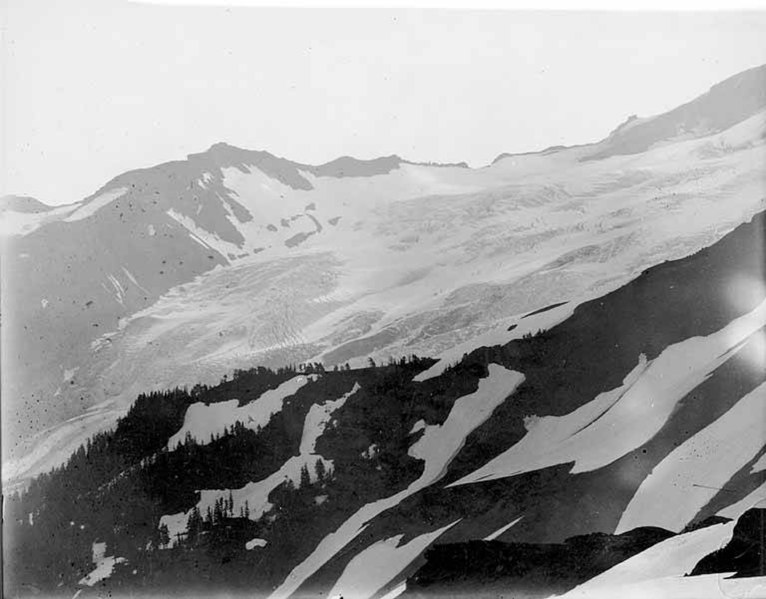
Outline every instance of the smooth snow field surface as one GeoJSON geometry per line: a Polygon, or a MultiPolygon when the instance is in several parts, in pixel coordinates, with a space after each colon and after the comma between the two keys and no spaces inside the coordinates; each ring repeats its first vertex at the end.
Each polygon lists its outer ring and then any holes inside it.
{"type": "Polygon", "coordinates": [[[204,444],[209,443],[212,435],[220,435],[228,428],[239,422],[254,430],[267,425],[272,415],[280,411],[284,400],[294,394],[310,380],[316,379],[317,375],[299,375],[264,393],[257,399],[239,407],[239,400],[235,399],[211,404],[195,403],[188,407],[181,429],[171,437],[168,443],[168,450],[175,449],[189,434],[197,443],[204,444]]]}
{"type": "Polygon", "coordinates": [[[100,582],[110,577],[116,565],[127,561],[125,558],[105,555],[107,544],[104,542],[94,542],[92,545],[92,558],[95,569],[80,580],[78,584],[91,587],[100,582]]]}
{"type": "Polygon", "coordinates": [[[724,573],[690,577],[672,576],[619,585],[612,587],[595,588],[577,593],[573,592],[563,596],[569,599],[766,599],[766,577],[740,578],[730,578],[724,573]]]}
{"type": "Polygon", "coordinates": [[[717,515],[733,519],[737,519],[741,515],[749,509],[756,508],[766,509],[766,482],[765,482],[738,502],[734,503],[719,511],[717,515]]]}
{"type": "MultiPolygon", "coordinates": [[[[409,454],[425,461],[423,474],[405,489],[393,495],[365,505],[349,518],[336,530],[325,537],[308,557],[294,568],[285,580],[271,595],[271,599],[284,599],[291,595],[315,572],[362,532],[370,520],[397,505],[406,498],[436,482],[443,476],[448,465],[463,446],[466,436],[488,419],[496,407],[510,396],[512,402],[512,392],[524,381],[524,375],[495,364],[490,364],[488,377],[480,380],[477,391],[456,400],[445,422],[441,425],[427,426],[423,435],[410,449],[409,454]]],[[[396,572],[390,572],[392,579],[396,572]]]]}
{"type": "MultiPolygon", "coordinates": [[[[717,583],[725,577],[719,574],[699,582],[698,577],[684,578],[702,558],[726,545],[730,540],[736,522],[723,523],[669,538],[626,560],[563,595],[567,599],[613,598],[624,597],[647,599],[672,599],[677,591],[683,597],[697,597],[693,593],[699,591],[704,593],[698,597],[725,597],[717,583]]],[[[760,583],[751,580],[749,584],[732,583],[731,588],[757,588],[760,583]]]]}
{"type": "Polygon", "coordinates": [[[347,565],[340,578],[329,593],[330,597],[338,595],[346,599],[370,599],[421,554],[431,544],[446,531],[458,522],[454,522],[430,533],[423,534],[405,543],[401,542],[404,535],[400,535],[377,542],[355,556],[347,565]]]}
{"type": "MultiPolygon", "coordinates": [[[[694,337],[668,347],[656,358],[649,363],[644,355],[639,357],[637,366],[626,376],[621,387],[601,394],[592,401],[563,416],[531,416],[526,419],[527,434],[516,444],[471,474],[455,482],[453,486],[508,477],[560,464],[573,463],[572,473],[587,472],[606,466],[648,441],[662,428],[680,400],[709,377],[713,371],[737,353],[741,344],[760,331],[766,322],[766,300],[753,311],[738,318],[722,329],[706,337],[694,337]]],[[[762,414],[761,391],[741,409],[753,415],[762,414]]],[[[761,437],[758,441],[747,445],[743,452],[751,458],[757,453],[761,437]]],[[[719,427],[736,427],[740,422],[732,417],[719,427]]]]}
{"type": "Polygon", "coordinates": [[[657,526],[676,531],[683,529],[694,517],[738,471],[751,461],[764,447],[764,429],[766,425],[766,383],[763,383],[741,399],[723,415],[678,447],[659,463],[642,483],[622,515],[614,534],[619,534],[640,526],[657,526]]]}

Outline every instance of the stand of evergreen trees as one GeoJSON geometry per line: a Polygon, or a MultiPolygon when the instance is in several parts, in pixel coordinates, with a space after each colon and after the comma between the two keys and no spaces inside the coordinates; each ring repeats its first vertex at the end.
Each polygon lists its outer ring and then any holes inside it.
{"type": "MultiPolygon", "coordinates": [[[[5,589],[8,595],[17,595],[29,587],[45,592],[76,590],[78,581],[92,571],[92,542],[107,542],[107,555],[123,556],[132,569],[155,571],[154,565],[167,559],[161,551],[223,551],[242,551],[242,539],[259,531],[258,524],[251,521],[247,503],[235,511],[231,496],[221,499],[204,514],[192,508],[185,537],[178,543],[169,538],[169,530],[159,526],[161,516],[189,510],[198,501],[198,488],[239,488],[250,481],[259,480],[277,470],[293,453],[300,440],[302,421],[313,401],[333,400],[349,390],[356,379],[384,394],[387,386],[408,384],[414,373],[431,365],[435,361],[412,356],[352,371],[347,364],[327,370],[320,362],[273,369],[262,367],[235,371],[213,387],[205,385],[141,394],[113,430],[92,436],[70,456],[66,463],[32,479],[24,490],[6,497],[5,536],[5,589]],[[238,398],[243,405],[298,374],[324,374],[321,390],[316,381],[307,384],[291,418],[276,414],[266,428],[253,430],[239,422],[200,444],[189,436],[176,449],[167,451],[167,440],[182,427],[187,408],[195,402],[213,403],[238,398]]],[[[318,459],[314,465],[315,483],[307,466],[302,470],[298,486],[289,481],[272,494],[282,513],[312,509],[316,492],[330,482],[324,463],[318,459]]],[[[120,565],[112,578],[120,580],[120,565]]]]}

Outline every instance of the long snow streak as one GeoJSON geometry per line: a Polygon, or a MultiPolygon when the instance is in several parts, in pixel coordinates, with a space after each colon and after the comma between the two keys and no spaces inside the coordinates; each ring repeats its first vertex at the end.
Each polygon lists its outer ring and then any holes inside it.
{"type": "Polygon", "coordinates": [[[763,447],[763,430],[766,419],[766,384],[765,382],[744,397],[726,413],[671,452],[642,483],[622,515],[616,531],[617,534],[642,526],[658,526],[671,530],[679,531],[693,519],[697,512],[709,502],[737,471],[749,463],[763,447]],[[697,484],[704,481],[704,487],[697,484]]]}
{"type": "Polygon", "coordinates": [[[484,538],[485,541],[490,541],[495,540],[520,521],[524,516],[520,516],[484,538]]]}
{"type": "Polygon", "coordinates": [[[100,209],[108,205],[113,201],[121,197],[127,192],[128,188],[123,187],[105,191],[105,192],[79,207],[64,220],[66,222],[72,222],[82,220],[93,215],[100,209]]]}
{"type": "Polygon", "coordinates": [[[606,466],[650,440],[664,425],[681,399],[710,376],[712,372],[731,357],[749,337],[758,332],[766,322],[766,300],[753,311],[733,321],[722,329],[706,337],[694,337],[668,347],[655,359],[648,363],[641,355],[638,366],[626,377],[621,388],[601,394],[591,402],[564,416],[529,417],[526,422],[527,433],[522,440],[471,474],[452,484],[457,485],[507,477],[573,461],[572,473],[587,472],[606,466]]]}
{"type": "Polygon", "coordinates": [[[330,593],[330,597],[340,596],[346,599],[369,599],[388,584],[423,552],[431,544],[440,536],[460,520],[434,531],[419,536],[406,543],[401,545],[402,534],[375,543],[355,556],[348,564],[330,593]]]}
{"type": "Polygon", "coordinates": [[[734,579],[725,574],[710,574],[695,577],[672,576],[609,587],[590,589],[577,594],[570,593],[560,598],[575,599],[613,599],[617,597],[623,599],[753,599],[766,597],[766,577],[758,577],[734,579]]]}
{"type": "Polygon", "coordinates": [[[271,596],[272,599],[283,599],[289,597],[315,572],[362,532],[368,522],[379,514],[395,506],[409,496],[438,481],[455,455],[460,451],[468,434],[488,419],[491,414],[524,380],[524,375],[495,364],[489,364],[489,376],[481,380],[476,392],[456,400],[444,424],[425,427],[426,431],[416,444],[410,448],[410,454],[426,461],[423,474],[407,488],[394,495],[365,505],[347,520],[334,532],[326,536],[309,556],[293,570],[271,596]]]}
{"type": "Polygon", "coordinates": [[[247,427],[253,429],[265,426],[269,421],[272,415],[280,411],[284,400],[295,393],[310,380],[315,379],[317,375],[299,375],[285,382],[275,389],[267,391],[257,399],[239,408],[237,399],[215,403],[208,405],[201,402],[193,404],[187,409],[181,429],[171,437],[168,443],[168,450],[174,449],[183,442],[188,432],[196,442],[204,444],[209,442],[211,435],[217,435],[223,433],[225,428],[230,427],[238,421],[243,423],[247,427]]]}

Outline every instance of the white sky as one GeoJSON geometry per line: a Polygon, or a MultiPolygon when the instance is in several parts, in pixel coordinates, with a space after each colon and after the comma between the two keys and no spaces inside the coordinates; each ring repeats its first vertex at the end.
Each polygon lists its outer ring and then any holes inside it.
{"type": "Polygon", "coordinates": [[[488,164],[498,153],[537,150],[551,145],[590,142],[603,137],[630,114],[649,115],[668,110],[707,90],[711,85],[746,68],[766,63],[766,13],[565,13],[233,8],[160,6],[113,0],[6,0],[3,100],[5,193],[31,195],[53,205],[81,200],[120,172],[186,156],[221,141],[252,149],[262,149],[300,162],[321,163],[345,154],[365,158],[395,153],[412,160],[488,164]]]}

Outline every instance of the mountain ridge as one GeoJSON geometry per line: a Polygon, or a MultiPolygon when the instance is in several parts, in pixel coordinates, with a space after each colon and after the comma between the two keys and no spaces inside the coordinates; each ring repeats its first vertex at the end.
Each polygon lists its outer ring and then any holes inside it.
{"type": "MultiPolygon", "coordinates": [[[[316,165],[304,163],[278,156],[268,151],[245,149],[222,141],[214,143],[206,150],[186,155],[188,160],[203,159],[209,155],[215,160],[226,160],[225,166],[242,166],[247,158],[252,159],[251,165],[263,167],[281,181],[288,181],[297,189],[309,189],[310,183],[292,173],[288,176],[283,173],[288,170],[304,170],[318,176],[337,177],[373,176],[388,173],[402,164],[468,168],[474,170],[484,169],[508,158],[542,155],[573,149],[594,148],[595,152],[582,159],[599,159],[618,153],[635,153],[645,150],[653,143],[670,139],[680,125],[691,130],[704,122],[693,120],[697,111],[714,115],[707,127],[693,134],[702,136],[717,132],[744,120],[766,106],[766,64],[747,69],[711,86],[708,91],[672,110],[649,117],[630,116],[600,141],[569,145],[557,145],[538,150],[500,154],[487,165],[472,168],[465,162],[421,162],[407,160],[395,154],[365,159],[344,155],[316,165]],[[726,110],[727,99],[735,92],[742,95],[745,103],[730,113],[726,110]],[[648,136],[652,139],[630,141],[617,139],[627,135],[627,131],[636,127],[640,130],[649,129],[659,130],[642,135],[634,131],[629,136],[648,136]],[[598,148],[606,144],[608,148],[598,148]]],[[[175,164],[182,160],[172,160],[155,165],[131,169],[113,178],[88,197],[68,205],[89,201],[122,177],[175,164]]],[[[26,196],[6,196],[21,198],[26,196]]]]}
{"type": "MultiPolygon", "coordinates": [[[[328,365],[416,353],[444,357],[434,372],[490,339],[503,342],[566,316],[582,302],[631,279],[652,264],[687,254],[715,241],[752,215],[764,202],[760,174],[764,128],[760,113],[720,133],[668,144],[628,157],[617,155],[600,160],[582,160],[582,149],[535,153],[476,170],[457,165],[432,166],[391,156],[364,161],[343,157],[313,168],[262,152],[221,144],[187,158],[120,174],[84,201],[28,217],[4,243],[5,296],[6,336],[19,341],[3,391],[18,400],[3,413],[20,433],[14,442],[4,441],[4,456],[31,458],[49,444],[76,442],[66,427],[87,421],[90,432],[109,425],[139,392],[214,380],[223,369],[243,368],[255,360],[271,366],[306,360],[325,360],[328,365]],[[519,316],[562,301],[567,303],[508,332],[519,316]]],[[[49,462],[3,470],[22,477],[49,462]]]]}

